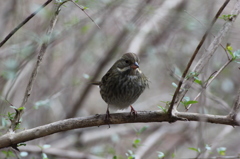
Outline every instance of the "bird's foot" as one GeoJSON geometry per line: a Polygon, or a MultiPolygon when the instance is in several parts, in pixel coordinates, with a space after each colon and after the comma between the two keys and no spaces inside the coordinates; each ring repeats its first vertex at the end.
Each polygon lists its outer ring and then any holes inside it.
{"type": "Polygon", "coordinates": [[[110,129],[110,116],[111,118],[109,111],[109,109],[107,109],[105,117],[105,119],[104,119],[107,124],[108,124],[108,125],[110,129]]]}
{"type": "Polygon", "coordinates": [[[130,115],[133,115],[135,119],[137,116],[137,111],[135,111],[135,110],[130,104],[131,112],[130,110],[130,115]]]}

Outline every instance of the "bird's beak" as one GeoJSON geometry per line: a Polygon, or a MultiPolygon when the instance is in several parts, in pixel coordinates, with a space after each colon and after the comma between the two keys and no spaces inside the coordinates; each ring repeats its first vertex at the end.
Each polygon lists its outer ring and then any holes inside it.
{"type": "Polygon", "coordinates": [[[132,69],[136,69],[139,68],[139,64],[136,62],[132,64],[131,67],[132,69]]]}

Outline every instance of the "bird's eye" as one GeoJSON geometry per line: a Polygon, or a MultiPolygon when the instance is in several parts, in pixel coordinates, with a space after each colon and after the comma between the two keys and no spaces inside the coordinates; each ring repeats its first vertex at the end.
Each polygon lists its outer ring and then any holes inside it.
{"type": "Polygon", "coordinates": [[[124,62],[128,64],[130,62],[127,60],[124,62]]]}

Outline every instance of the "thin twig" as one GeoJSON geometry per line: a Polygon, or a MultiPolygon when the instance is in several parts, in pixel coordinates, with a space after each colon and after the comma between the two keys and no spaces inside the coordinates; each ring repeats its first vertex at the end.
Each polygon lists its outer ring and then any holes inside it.
{"type": "MultiPolygon", "coordinates": [[[[225,68],[234,60],[232,59],[228,61],[215,73],[213,74],[215,75],[211,75],[208,81],[204,84],[203,89],[206,89],[212,82],[223,70],[225,68]]],[[[194,101],[196,101],[202,93],[204,91],[200,91],[196,97],[195,96],[194,101]]],[[[187,112],[192,105],[191,103],[186,109],[187,112]]]]}
{"type": "MultiPolygon", "coordinates": [[[[206,28],[207,28],[206,25],[201,23],[197,18],[190,14],[186,11],[185,10],[186,13],[198,22],[203,26],[206,28]]],[[[222,47],[225,52],[227,56],[228,60],[230,60],[229,54],[224,46],[220,43],[221,48],[222,47]]],[[[215,35],[213,33],[209,33],[214,37],[215,39],[215,35]]]]}
{"type": "MultiPolygon", "coordinates": [[[[57,5],[56,8],[55,12],[50,23],[50,25],[48,29],[46,34],[47,36],[46,40],[43,43],[40,50],[36,64],[33,70],[27,86],[25,92],[23,100],[20,107],[25,107],[26,104],[30,96],[34,81],[35,81],[38,71],[39,68],[42,61],[44,55],[48,46],[52,32],[57,20],[60,9],[59,7],[63,4],[64,3],[57,5]]],[[[13,120],[11,120],[11,130],[14,131],[19,122],[22,115],[24,111],[23,110],[25,109],[19,109],[21,110],[15,109],[16,113],[13,120]]]]}
{"type": "Polygon", "coordinates": [[[22,22],[8,34],[0,44],[0,47],[2,47],[15,33],[23,26],[32,18],[40,11],[52,1],[53,0],[49,0],[46,2],[34,12],[30,15],[22,22]]]}
{"type": "MultiPolygon", "coordinates": [[[[198,53],[206,38],[213,26],[216,21],[222,12],[223,10],[229,2],[231,0],[226,0],[219,10],[218,11],[211,23],[210,27],[207,30],[203,36],[200,42],[194,52],[185,70],[184,71],[180,81],[179,82],[178,86],[173,96],[170,106],[168,110],[168,114],[171,116],[172,116],[172,112],[177,110],[176,109],[177,105],[175,107],[175,101],[183,83],[183,81],[185,78],[189,70],[191,65],[192,65],[193,61],[198,53]]],[[[181,99],[178,100],[181,101],[181,99]]]]}
{"type": "Polygon", "coordinates": [[[89,14],[84,10],[87,10],[76,3],[72,0],[68,0],[71,1],[73,3],[84,12],[95,25],[100,29],[101,29],[99,25],[91,18],[89,14]]]}

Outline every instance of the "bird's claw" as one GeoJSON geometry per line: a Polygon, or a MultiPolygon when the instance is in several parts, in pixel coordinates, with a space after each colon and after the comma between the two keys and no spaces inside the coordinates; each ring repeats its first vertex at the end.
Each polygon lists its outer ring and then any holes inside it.
{"type": "Polygon", "coordinates": [[[135,111],[135,110],[130,104],[131,112],[130,110],[130,115],[133,115],[135,119],[137,116],[137,111],[135,111]]]}

